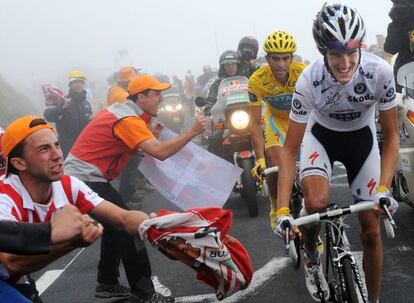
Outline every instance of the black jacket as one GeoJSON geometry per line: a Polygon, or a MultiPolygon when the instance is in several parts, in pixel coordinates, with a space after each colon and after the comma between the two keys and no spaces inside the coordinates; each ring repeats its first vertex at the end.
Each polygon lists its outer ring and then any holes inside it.
{"type": "Polygon", "coordinates": [[[6,222],[2,221],[0,224],[0,252],[24,255],[22,254],[41,254],[48,253],[49,249],[51,233],[51,223],[43,223],[35,224],[11,222],[6,222]]]}
{"type": "Polygon", "coordinates": [[[90,103],[87,101],[86,96],[87,92],[84,90],[80,93],[70,90],[67,97],[71,99],[69,105],[65,108],[63,108],[64,101],[59,105],[48,107],[44,112],[45,119],[56,124],[59,140],[64,157],[66,157],[77,138],[90,120],[92,115],[92,109],[90,103]]]}
{"type": "MultiPolygon", "coordinates": [[[[409,45],[410,42],[408,32],[414,28],[414,1],[393,1],[394,3],[390,11],[389,15],[393,21],[388,25],[387,34],[384,46],[385,51],[393,55],[398,53],[394,66],[394,72],[395,78],[400,67],[407,63],[414,61],[414,57],[410,50],[409,45]]],[[[397,91],[401,92],[401,87],[397,85],[397,91]]]]}

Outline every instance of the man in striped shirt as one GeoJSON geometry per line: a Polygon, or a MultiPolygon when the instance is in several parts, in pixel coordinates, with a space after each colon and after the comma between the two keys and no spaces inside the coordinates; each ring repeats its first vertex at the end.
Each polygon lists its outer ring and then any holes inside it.
{"type": "Polygon", "coordinates": [[[47,222],[53,219],[66,204],[74,204],[83,215],[84,213],[82,234],[67,241],[51,246],[49,253],[41,255],[29,255],[24,256],[6,253],[0,253],[0,277],[7,280],[17,289],[34,302],[42,302],[36,290],[34,283],[27,274],[41,269],[60,257],[74,249],[92,244],[102,234],[102,226],[90,218],[87,214],[105,222],[118,226],[133,235],[137,235],[139,224],[148,217],[144,212],[124,210],[101,198],[81,181],[74,177],[63,175],[63,156],[53,127],[41,118],[33,116],[26,116],[16,120],[8,126],[3,136],[2,142],[3,152],[7,163],[5,176],[0,179],[0,220],[32,223],[47,222]]]}

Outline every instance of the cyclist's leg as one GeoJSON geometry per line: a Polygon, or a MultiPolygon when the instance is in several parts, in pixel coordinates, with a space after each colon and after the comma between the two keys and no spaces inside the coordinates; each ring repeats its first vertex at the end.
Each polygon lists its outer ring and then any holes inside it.
{"type": "MultiPolygon", "coordinates": [[[[311,214],[326,209],[329,201],[329,179],[332,171],[331,164],[325,149],[312,133],[311,131],[306,131],[302,146],[300,164],[300,173],[302,189],[304,194],[304,208],[300,213],[304,215],[307,213],[311,214]]],[[[308,290],[314,300],[321,301],[321,290],[325,299],[329,298],[330,294],[329,286],[323,274],[322,263],[317,248],[317,239],[319,234],[320,224],[305,226],[302,229],[305,246],[304,261],[304,268],[306,284],[308,290]]]]}
{"type": "MultiPolygon", "coordinates": [[[[274,115],[267,111],[265,115],[265,137],[264,135],[265,143],[265,151],[267,166],[270,167],[277,166],[279,165],[280,157],[281,150],[286,136],[287,128],[287,120],[276,119],[274,115]]],[[[269,196],[271,211],[271,217],[276,214],[277,202],[277,187],[278,173],[273,173],[266,177],[269,190],[269,196]]],[[[275,219],[270,221],[275,222],[275,219]]],[[[274,229],[274,226],[271,228],[274,229]]]]}
{"type": "MultiPolygon", "coordinates": [[[[380,178],[380,157],[375,130],[371,128],[366,128],[360,131],[359,135],[355,137],[353,144],[359,146],[359,153],[355,154],[352,163],[346,164],[350,185],[355,204],[361,201],[372,201],[376,186],[378,186],[380,178]]],[[[380,291],[381,274],[383,259],[382,245],[380,231],[380,219],[378,211],[363,212],[359,214],[359,220],[361,228],[361,239],[363,246],[363,266],[366,277],[366,282],[369,299],[378,299],[380,291]]]]}
{"type": "MultiPolygon", "coordinates": [[[[301,184],[304,195],[305,212],[311,214],[325,210],[327,208],[329,200],[329,181],[332,171],[331,162],[324,147],[316,138],[311,131],[306,131],[304,136],[301,153],[300,166],[300,174],[301,184]]],[[[320,224],[317,225],[304,227],[303,231],[305,246],[308,251],[315,251],[318,234],[320,229],[320,224]]]]}

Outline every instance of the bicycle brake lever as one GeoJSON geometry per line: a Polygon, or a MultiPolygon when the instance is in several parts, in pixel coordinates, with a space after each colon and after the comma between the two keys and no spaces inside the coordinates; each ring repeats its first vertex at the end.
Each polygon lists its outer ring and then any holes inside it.
{"type": "Polygon", "coordinates": [[[380,205],[386,215],[386,216],[389,220],[391,224],[394,228],[394,229],[398,229],[397,228],[396,224],[388,208],[389,204],[389,202],[387,198],[380,198],[380,205]]]}

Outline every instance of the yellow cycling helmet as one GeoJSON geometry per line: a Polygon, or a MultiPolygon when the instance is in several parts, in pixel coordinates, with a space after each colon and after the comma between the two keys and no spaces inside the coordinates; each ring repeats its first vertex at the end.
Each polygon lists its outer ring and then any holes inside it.
{"type": "Polygon", "coordinates": [[[296,51],[297,47],[294,39],[293,36],[286,32],[282,31],[276,31],[272,33],[266,38],[266,39],[263,45],[263,48],[266,53],[292,53],[296,51]]]}

